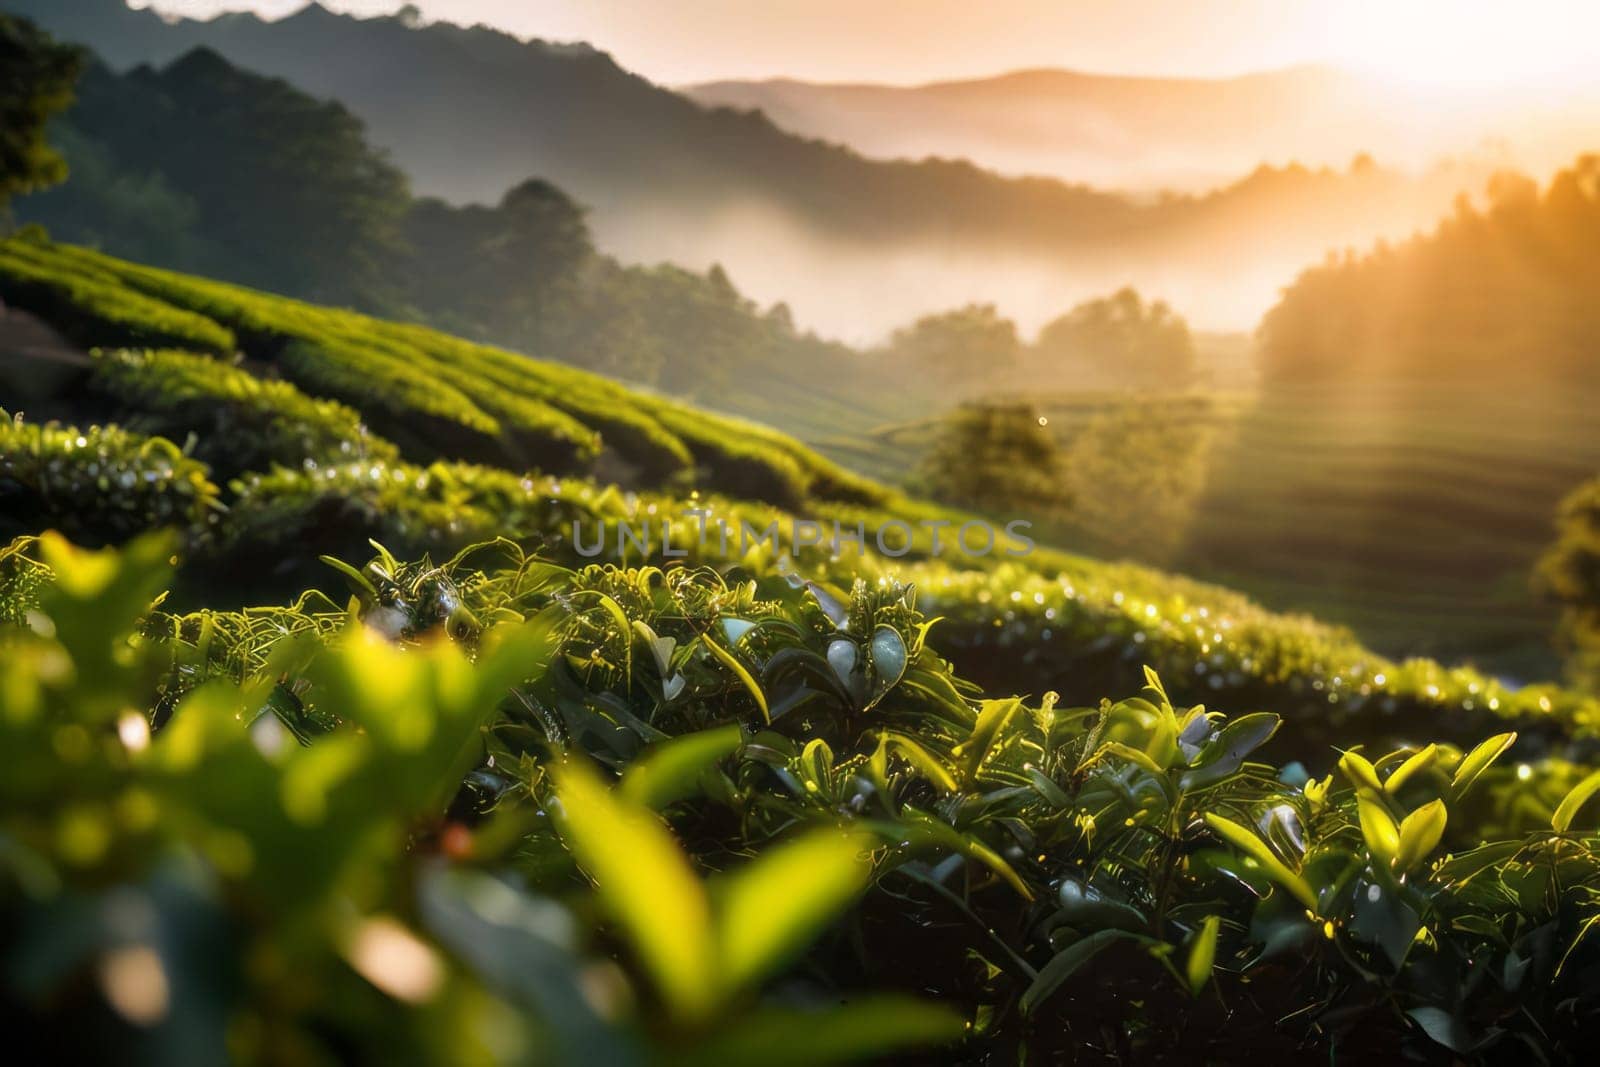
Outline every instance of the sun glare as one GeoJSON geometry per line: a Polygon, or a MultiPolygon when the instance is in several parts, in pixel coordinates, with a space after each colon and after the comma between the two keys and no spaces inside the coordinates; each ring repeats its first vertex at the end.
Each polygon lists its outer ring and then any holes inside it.
{"type": "Polygon", "coordinates": [[[1399,81],[1448,89],[1483,89],[1568,84],[1593,78],[1594,43],[1600,36],[1600,6],[1584,0],[1533,0],[1521,4],[1425,0],[1410,2],[1355,0],[1347,4],[1327,5],[1327,17],[1311,31],[1327,35],[1311,45],[1326,50],[1342,64],[1399,81]]]}

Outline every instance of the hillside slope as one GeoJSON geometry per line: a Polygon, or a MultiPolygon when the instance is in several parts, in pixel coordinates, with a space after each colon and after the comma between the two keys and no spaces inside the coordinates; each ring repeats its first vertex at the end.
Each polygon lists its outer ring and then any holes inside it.
{"type": "Polygon", "coordinates": [[[591,473],[599,467],[636,485],[697,485],[794,506],[812,498],[877,503],[885,493],[777,432],[620,387],[598,375],[458,339],[424,327],[388,322],[181,274],[140,266],[77,247],[15,238],[0,245],[0,301],[39,315],[80,345],[173,347],[227,357],[235,353],[310,392],[352,404],[376,433],[397,442],[408,457],[422,462],[449,457],[520,469],[534,467],[552,473],[591,473]]]}
{"type": "MultiPolygon", "coordinates": [[[[1028,398],[1046,418],[1064,454],[1074,507],[1053,518],[1056,542],[1098,556],[1147,562],[1237,589],[1277,610],[1303,612],[1352,628],[1364,642],[1387,653],[1469,661],[1511,677],[1540,677],[1556,673],[1555,609],[1532,589],[1532,566],[1553,538],[1552,519],[1558,500],[1600,466],[1600,442],[1588,397],[1570,392],[1503,392],[1489,413],[1477,387],[1434,384],[1425,389],[1370,384],[1146,397],[1093,393],[1034,394],[1028,398]],[[1101,426],[1118,431],[1114,447],[1101,426]]],[[[814,439],[824,454],[889,483],[917,464],[933,445],[940,420],[927,418],[847,430],[814,439]]]]}
{"type": "Polygon", "coordinates": [[[1470,736],[1511,720],[1530,751],[1586,751],[1600,733],[1600,702],[1545,686],[1513,690],[1483,675],[1426,661],[1394,662],[1360,645],[1349,632],[1300,616],[1273,615],[1236,593],[1143,568],[1105,564],[999,538],[993,546],[952,529],[969,520],[852,477],[772,430],[723,420],[579,372],[440,334],[128,263],[69,246],[14,239],[0,245],[0,300],[29,310],[77,345],[166,346],[162,352],[99,352],[42,392],[26,346],[1,351],[0,406],[58,415],[71,425],[0,421],[0,530],[9,535],[58,526],[80,541],[119,541],[155,524],[183,528],[189,560],[179,594],[240,603],[315,585],[337,593],[340,576],[317,562],[318,553],[361,559],[371,537],[405,557],[430,553],[436,561],[499,535],[558,561],[691,562],[769,586],[810,579],[825,598],[860,581],[914,583],[920,609],[939,617],[940,645],[969,676],[998,692],[1055,690],[1066,702],[1096,702],[1102,692],[1140,683],[1146,664],[1159,668],[1182,698],[1276,708],[1296,717],[1298,744],[1395,738],[1421,728],[1436,736],[1470,736]],[[729,538],[697,533],[699,510],[729,524],[729,538]],[[626,493],[613,483],[619,475],[640,488],[626,493]]]}

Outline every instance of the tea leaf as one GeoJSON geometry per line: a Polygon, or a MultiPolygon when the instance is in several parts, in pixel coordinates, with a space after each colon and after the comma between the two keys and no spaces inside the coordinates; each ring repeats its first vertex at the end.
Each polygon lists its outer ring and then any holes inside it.
{"type": "Polygon", "coordinates": [[[1194,936],[1186,964],[1186,975],[1191,993],[1198,996],[1212,975],[1220,929],[1220,917],[1214,915],[1206,918],[1194,936]]]}
{"type": "Polygon", "coordinates": [[[1600,769],[1588,775],[1570,790],[1559,804],[1551,819],[1551,826],[1558,833],[1566,832],[1581,808],[1600,788],[1600,769]]]}
{"type": "Polygon", "coordinates": [[[728,994],[755,982],[779,968],[865,887],[872,866],[865,856],[873,841],[867,836],[820,829],[766,852],[714,885],[718,906],[719,982],[728,994]]]}
{"type": "Polygon", "coordinates": [[[1309,910],[1316,912],[1319,906],[1316,894],[1305,879],[1282,863],[1264,842],[1246,827],[1208,811],[1204,816],[1205,823],[1219,836],[1258,862],[1269,876],[1287,890],[1309,910]]]}
{"type": "Polygon", "coordinates": [[[600,900],[625,933],[664,998],[677,1014],[689,1019],[704,1017],[714,1008],[719,990],[711,913],[706,893],[667,827],[650,810],[622,800],[603,785],[593,771],[575,762],[556,769],[557,794],[561,802],[560,830],[581,867],[593,880],[600,900]]]}

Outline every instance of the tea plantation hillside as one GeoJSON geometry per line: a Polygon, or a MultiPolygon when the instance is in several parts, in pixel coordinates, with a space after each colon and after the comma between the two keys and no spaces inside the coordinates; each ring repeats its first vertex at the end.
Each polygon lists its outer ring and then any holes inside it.
{"type": "Polygon", "coordinates": [[[1432,381],[1426,388],[1374,383],[1360,386],[1277,386],[1262,395],[1218,453],[1179,566],[1240,587],[1274,604],[1294,604],[1354,627],[1379,647],[1399,647],[1444,655],[1470,654],[1516,675],[1547,669],[1554,612],[1532,594],[1533,565],[1552,538],[1552,516],[1560,499],[1600,468],[1600,437],[1591,396],[1575,390],[1505,391],[1490,406],[1471,386],[1432,381]]]}
{"type": "MultiPolygon", "coordinates": [[[[1328,384],[1249,391],[1140,396],[1102,393],[1048,394],[1028,398],[1048,421],[1063,452],[1075,505],[1051,519],[1061,541],[1101,555],[1153,562],[1235,588],[1281,610],[1303,611],[1349,627],[1374,648],[1475,661],[1509,676],[1538,677],[1558,669],[1550,641],[1556,611],[1533,594],[1532,567],[1552,537],[1552,514],[1562,497],[1600,468],[1600,441],[1589,398],[1581,392],[1508,393],[1491,406],[1466,386],[1433,381],[1426,388],[1371,382],[1343,388],[1328,384]],[[1124,428],[1130,420],[1149,448],[1123,447],[1113,466],[1090,443],[1092,426],[1124,428]],[[1136,520],[1156,487],[1168,535],[1152,539],[1136,520]]],[[[811,439],[818,449],[848,466],[887,480],[916,465],[936,438],[937,416],[811,439]]]]}
{"type": "Polygon", "coordinates": [[[1150,570],[1028,548],[1021,528],[974,547],[983,525],[851,475],[788,438],[502,350],[32,240],[0,243],[0,290],[21,342],[0,351],[0,619],[0,1020],[70,1062],[800,1064],[845,1062],[1229,1062],[1248,1055],[1452,1063],[1529,1055],[1570,1062],[1600,1028],[1600,839],[1595,826],[1600,705],[1550,685],[1512,690],[1475,672],[1377,656],[1340,628],[1266,611],[1236,593],[1150,570]]]}
{"type": "Polygon", "coordinates": [[[665,484],[678,478],[793,505],[809,498],[878,502],[884,494],[780,434],[626,389],[596,375],[460,340],[423,327],[384,322],[351,312],[322,308],[233,286],[137,265],[71,246],[15,237],[0,245],[0,301],[40,316],[77,345],[177,348],[219,356],[238,354],[309,393],[355,406],[375,434],[395,440],[409,458],[425,461],[445,456],[564,473],[592,471],[597,462],[640,484],[665,484]]]}
{"type": "Polygon", "coordinates": [[[1043,549],[1025,555],[1004,533],[985,553],[961,551],[955,532],[969,518],[896,495],[846,471],[780,434],[623,388],[603,378],[440,334],[129,263],[70,246],[17,238],[0,245],[0,295],[82,346],[168,346],[148,351],[97,350],[75,373],[37,376],[26,356],[10,358],[6,406],[23,417],[4,427],[4,526],[16,534],[56,527],[82,543],[118,542],[151,525],[184,527],[187,557],[174,602],[217,607],[288,600],[310,585],[337,591],[340,579],[316,558],[361,556],[370,537],[402,556],[428,552],[441,559],[473,543],[504,535],[567,562],[581,562],[573,523],[606,559],[665,562],[659,524],[669,521],[673,554],[773,577],[786,568],[846,591],[857,578],[913,581],[940,624],[941,643],[969,675],[996,692],[1055,692],[1083,702],[1137,683],[1146,664],[1165,671],[1181,698],[1271,706],[1301,721],[1299,743],[1314,747],[1332,730],[1362,730],[1376,741],[1427,729],[1463,737],[1504,721],[1518,724],[1529,752],[1588,745],[1600,713],[1594,700],[1543,687],[1513,691],[1475,672],[1380,657],[1342,631],[1303,617],[1275,615],[1228,591],[1132,566],[1112,566],[1043,549]],[[652,523],[656,535],[622,539],[618,527],[652,523]],[[63,418],[62,429],[43,425],[27,411],[63,418]],[[714,534],[717,520],[731,525],[729,544],[714,534]],[[47,395],[28,396],[27,383],[40,381],[47,395]],[[835,522],[845,538],[834,552],[835,522]]]}

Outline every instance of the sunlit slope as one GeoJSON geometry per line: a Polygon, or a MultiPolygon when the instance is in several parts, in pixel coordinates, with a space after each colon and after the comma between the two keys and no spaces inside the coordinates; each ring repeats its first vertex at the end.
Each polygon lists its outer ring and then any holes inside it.
{"type": "Polygon", "coordinates": [[[1291,604],[1352,625],[1378,645],[1432,653],[1498,657],[1514,670],[1519,661],[1537,663],[1553,618],[1529,591],[1531,565],[1552,537],[1552,514],[1561,497],[1600,467],[1600,432],[1590,399],[1578,392],[1499,394],[1489,402],[1469,385],[1445,382],[1422,387],[1403,385],[1274,389],[1240,420],[1230,445],[1219,451],[1192,527],[1184,564],[1285,606],[1291,604]]]}
{"type": "Polygon", "coordinates": [[[599,473],[638,485],[695,484],[792,506],[810,498],[878,502],[885,494],[780,433],[630,389],[584,371],[469,342],[424,327],[390,322],[178,273],[149,268],[69,245],[15,238],[0,245],[0,300],[38,315],[79,346],[169,347],[244,358],[312,394],[351,404],[376,434],[395,441],[410,460],[463,459],[520,470],[531,467],[555,473],[599,473]]]}
{"type": "MultiPolygon", "coordinates": [[[[1579,393],[1505,395],[1486,403],[1481,389],[1447,383],[1418,388],[1404,385],[1293,389],[1144,399],[1138,409],[1202,452],[1161,516],[1172,528],[1170,541],[1151,540],[1128,486],[1167,476],[1189,457],[1129,447],[1117,485],[1087,477],[1076,506],[1055,521],[1062,543],[1099,555],[1153,562],[1245,591],[1278,610],[1304,611],[1352,627],[1365,641],[1390,653],[1468,658],[1516,676],[1535,677],[1556,670],[1549,640],[1555,614],[1530,589],[1531,565],[1553,537],[1552,516],[1560,498],[1600,467],[1600,430],[1590,401],[1579,393]]],[[[887,481],[915,465],[934,440],[939,419],[931,416],[814,440],[831,458],[887,481]]],[[[1126,395],[1088,393],[1033,396],[1072,464],[1074,444],[1090,425],[1128,406],[1126,395]]]]}
{"type": "Polygon", "coordinates": [[[89,354],[64,346],[51,390],[35,390],[31,356],[8,348],[0,362],[0,406],[35,417],[0,423],[0,522],[7,536],[58,527],[84,543],[118,542],[150,526],[176,526],[185,537],[182,581],[193,604],[285,602],[313,584],[338,595],[342,580],[317,557],[361,558],[371,537],[403,555],[445,559],[468,546],[503,536],[558,562],[578,563],[573,523],[610,532],[600,560],[665,563],[659,529],[667,520],[686,560],[773,584],[796,572],[845,592],[856,580],[912,581],[955,663],[994,692],[1056,692],[1073,704],[1137,683],[1146,664],[1159,668],[1186,699],[1275,708],[1300,719],[1300,737],[1387,739],[1419,731],[1466,736],[1510,720],[1533,751],[1587,750],[1600,731],[1596,701],[1546,686],[1514,690],[1476,672],[1380,656],[1344,630],[1305,616],[1276,615],[1236,593],[1144,567],[1107,564],[1042,548],[1023,558],[935,550],[922,520],[967,520],[846,473],[781,433],[675,405],[595,376],[419,329],[145,268],[69,247],[13,242],[0,245],[0,294],[81,345],[164,344],[166,351],[89,354]],[[699,506],[734,524],[778,531],[777,543],[696,543],[689,508],[699,506]],[[797,521],[861,526],[870,545],[884,532],[897,553],[841,550],[797,535],[797,521]],[[615,529],[650,522],[657,536],[640,548],[622,545],[615,529]],[[39,425],[51,413],[66,425],[39,425]]]}

